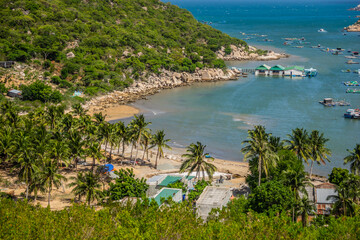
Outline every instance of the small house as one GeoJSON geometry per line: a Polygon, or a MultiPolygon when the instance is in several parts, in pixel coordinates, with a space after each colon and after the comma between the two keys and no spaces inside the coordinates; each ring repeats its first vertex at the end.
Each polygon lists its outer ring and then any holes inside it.
{"type": "MultiPolygon", "coordinates": [[[[308,199],[314,203],[316,208],[316,213],[322,215],[329,215],[334,203],[335,203],[335,199],[330,196],[337,196],[338,194],[336,191],[336,185],[329,183],[321,183],[321,184],[314,186],[304,188],[306,189],[308,199]]],[[[305,195],[302,193],[299,194],[301,198],[305,195]]]]}
{"type": "Polygon", "coordinates": [[[20,98],[22,98],[22,91],[14,89],[12,89],[7,92],[7,96],[15,98],[15,97],[20,98]]]}
{"type": "Polygon", "coordinates": [[[212,209],[217,208],[221,208],[227,205],[227,204],[230,200],[232,196],[232,192],[231,192],[230,188],[221,187],[217,187],[207,186],[202,193],[199,198],[196,202],[196,207],[198,215],[202,218],[205,219],[207,218],[212,209]]]}
{"type": "Polygon", "coordinates": [[[280,65],[276,65],[276,66],[271,67],[269,73],[270,76],[283,76],[284,74],[285,67],[284,69],[284,67],[280,65]]]}
{"type": "Polygon", "coordinates": [[[264,64],[260,66],[255,69],[255,75],[265,75],[265,76],[269,75],[269,71],[271,67],[265,64],[264,64]]]}
{"type": "Polygon", "coordinates": [[[314,188],[315,192],[315,202],[316,206],[317,214],[328,215],[329,215],[333,205],[335,203],[335,199],[330,196],[337,196],[338,194],[336,190],[336,186],[334,184],[328,183],[324,183],[319,185],[314,188]]]}
{"type": "Polygon", "coordinates": [[[154,196],[150,198],[153,199],[157,202],[157,203],[159,206],[163,203],[161,202],[164,198],[164,200],[167,200],[170,196],[174,202],[181,202],[183,198],[181,189],[169,188],[163,188],[154,196]]]}
{"type": "Polygon", "coordinates": [[[304,71],[305,71],[304,67],[296,66],[289,66],[291,67],[286,67],[284,70],[284,76],[297,77],[303,77],[304,75],[304,71]]]}

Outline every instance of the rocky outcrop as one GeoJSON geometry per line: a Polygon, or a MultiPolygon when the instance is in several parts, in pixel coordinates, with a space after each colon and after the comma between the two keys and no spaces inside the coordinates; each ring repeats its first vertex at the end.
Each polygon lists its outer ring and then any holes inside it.
{"type": "Polygon", "coordinates": [[[235,69],[224,71],[220,69],[198,69],[193,73],[188,73],[184,72],[182,73],[172,72],[164,70],[160,75],[151,74],[147,79],[147,81],[140,81],[136,82],[131,86],[122,91],[114,91],[106,95],[94,98],[84,104],[84,109],[90,109],[93,111],[101,111],[108,107],[112,107],[117,105],[126,104],[141,99],[146,99],[147,96],[157,93],[163,89],[169,89],[187,85],[197,82],[211,82],[216,81],[237,80],[241,73],[235,69]]]}
{"type": "Polygon", "coordinates": [[[345,30],[349,32],[360,32],[360,20],[359,20],[354,24],[344,28],[344,30],[345,30]]]}
{"type": "Polygon", "coordinates": [[[277,60],[281,58],[285,58],[290,56],[289,55],[278,53],[272,52],[274,51],[269,51],[264,55],[260,55],[255,51],[259,50],[254,47],[250,46],[248,50],[246,50],[244,46],[240,46],[230,45],[231,50],[231,54],[226,54],[225,51],[225,47],[223,47],[218,51],[216,53],[217,57],[222,59],[226,61],[234,61],[255,60],[262,61],[273,60],[277,60]]]}
{"type": "Polygon", "coordinates": [[[353,8],[348,9],[348,10],[353,11],[360,11],[360,3],[359,5],[353,8]]]}

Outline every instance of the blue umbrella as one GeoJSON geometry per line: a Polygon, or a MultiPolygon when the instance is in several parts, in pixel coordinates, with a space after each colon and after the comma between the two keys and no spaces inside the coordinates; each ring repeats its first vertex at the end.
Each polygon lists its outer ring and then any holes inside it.
{"type": "Polygon", "coordinates": [[[105,171],[108,172],[112,172],[110,171],[114,170],[114,166],[111,164],[106,164],[104,165],[105,167],[105,171]]]}

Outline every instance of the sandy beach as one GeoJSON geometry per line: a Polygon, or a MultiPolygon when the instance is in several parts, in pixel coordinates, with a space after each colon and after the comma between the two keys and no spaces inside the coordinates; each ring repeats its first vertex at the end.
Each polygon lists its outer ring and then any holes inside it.
{"type": "MultiPolygon", "coordinates": [[[[117,150],[114,151],[112,159],[108,163],[113,164],[115,169],[118,170],[124,168],[132,168],[137,178],[149,178],[155,175],[170,173],[178,173],[183,159],[181,156],[185,151],[185,149],[177,148],[164,151],[164,158],[161,158],[158,162],[158,169],[154,168],[156,153],[156,149],[151,149],[149,152],[149,160],[141,161],[143,155],[143,151],[139,150],[138,157],[139,164],[135,165],[129,161],[130,153],[130,147],[127,147],[125,153],[125,159],[116,154],[117,150]]],[[[58,189],[52,189],[51,206],[51,210],[59,210],[69,206],[75,201],[75,197],[73,193],[71,193],[72,188],[68,187],[67,185],[72,182],[71,177],[76,177],[77,173],[80,172],[90,171],[91,167],[92,166],[78,165],[77,169],[65,169],[61,170],[61,174],[69,180],[58,189]]],[[[245,182],[245,178],[248,173],[248,163],[228,161],[221,159],[215,159],[212,163],[218,168],[217,172],[228,173],[232,173],[232,179],[224,181],[224,182],[221,186],[232,188],[240,188],[245,182]]],[[[16,175],[10,173],[10,169],[0,169],[0,177],[2,180],[0,187],[1,191],[13,194],[18,199],[24,199],[24,195],[26,187],[24,183],[18,182],[16,175]]],[[[37,200],[33,200],[33,194],[31,194],[31,201],[34,205],[39,204],[45,208],[47,205],[47,193],[39,193],[37,200]]],[[[97,163],[98,165],[105,164],[105,160],[97,163]]],[[[87,163],[92,163],[92,159],[86,159],[87,163]]],[[[135,150],[133,154],[135,155],[135,150]]]]}
{"type": "Polygon", "coordinates": [[[96,110],[90,109],[88,113],[91,115],[102,112],[105,116],[106,114],[106,121],[116,120],[121,119],[132,117],[136,114],[140,113],[140,110],[132,106],[126,105],[114,105],[116,106],[107,107],[102,110],[96,110]]]}

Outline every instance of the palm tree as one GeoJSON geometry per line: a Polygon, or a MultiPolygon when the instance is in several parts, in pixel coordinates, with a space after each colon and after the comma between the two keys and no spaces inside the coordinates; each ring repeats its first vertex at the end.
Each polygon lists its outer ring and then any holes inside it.
{"type": "Polygon", "coordinates": [[[0,155],[2,160],[4,161],[8,160],[8,157],[12,154],[15,147],[14,134],[12,128],[11,128],[7,126],[0,131],[0,155]]]}
{"type": "Polygon", "coordinates": [[[87,111],[82,107],[80,103],[75,103],[77,104],[73,104],[72,107],[74,115],[80,116],[84,115],[87,111]]]}
{"type": "Polygon", "coordinates": [[[351,151],[347,149],[347,150],[350,154],[344,158],[344,164],[350,163],[350,169],[352,173],[356,175],[360,175],[360,144],[356,144],[356,147],[351,151]]]}
{"type": "Polygon", "coordinates": [[[25,181],[26,185],[26,199],[28,199],[29,191],[29,187],[35,173],[38,169],[38,165],[36,161],[37,160],[36,153],[34,147],[30,144],[29,137],[28,137],[23,134],[19,134],[17,137],[16,142],[16,153],[15,157],[16,161],[15,168],[19,170],[18,176],[20,180],[25,181]]]}
{"type": "MultiPolygon", "coordinates": [[[[142,161],[144,161],[145,157],[145,154],[147,154],[147,160],[148,158],[148,154],[149,146],[152,140],[152,135],[150,131],[144,131],[143,136],[142,143],[144,152],[143,153],[142,161]]],[[[151,146],[150,147],[151,149],[151,146]]]]}
{"type": "Polygon", "coordinates": [[[134,164],[135,165],[136,163],[138,151],[141,139],[143,137],[143,133],[148,130],[147,129],[146,126],[152,123],[150,122],[146,122],[144,117],[141,113],[139,116],[135,115],[134,114],[134,118],[131,124],[131,126],[133,130],[133,138],[135,143],[136,151],[135,159],[134,164]]]}
{"type": "Polygon", "coordinates": [[[93,158],[93,162],[92,166],[91,171],[94,171],[95,161],[95,160],[99,160],[104,157],[101,151],[101,147],[100,144],[96,143],[97,142],[92,142],[89,147],[88,150],[88,155],[93,158]]]}
{"type": "Polygon", "coordinates": [[[327,155],[331,156],[331,151],[325,146],[326,142],[330,140],[326,138],[324,138],[324,133],[319,134],[319,131],[315,130],[313,130],[309,138],[309,151],[311,162],[312,160],[310,171],[310,179],[312,176],[312,172],[314,161],[315,161],[319,164],[324,163],[322,164],[326,164],[325,160],[330,161],[327,155]]]}
{"type": "Polygon", "coordinates": [[[107,146],[111,136],[111,127],[109,123],[105,122],[99,126],[99,131],[100,135],[102,138],[105,144],[105,154],[104,154],[106,158],[106,156],[107,146]]]}
{"type": "Polygon", "coordinates": [[[49,105],[46,110],[46,116],[45,114],[46,119],[50,125],[50,129],[54,129],[57,121],[59,119],[63,116],[65,108],[65,105],[56,106],[54,105],[49,105]]]}
{"type": "Polygon", "coordinates": [[[47,187],[48,195],[48,207],[50,207],[51,192],[54,185],[57,189],[61,186],[61,180],[65,181],[68,179],[62,175],[58,173],[58,168],[56,162],[52,161],[51,159],[47,159],[40,173],[40,178],[43,184],[47,187]]]}
{"type": "Polygon", "coordinates": [[[72,177],[71,179],[75,181],[69,184],[70,187],[74,187],[72,191],[75,195],[79,197],[79,201],[83,195],[84,195],[89,206],[91,204],[90,203],[96,199],[98,200],[102,197],[102,192],[100,190],[101,186],[100,181],[100,177],[92,172],[88,172],[84,174],[82,172],[78,173],[77,177],[72,177]]]}
{"type": "Polygon", "coordinates": [[[293,151],[297,155],[299,160],[303,159],[306,163],[308,163],[309,149],[308,151],[309,139],[307,131],[302,128],[301,129],[297,128],[294,130],[292,130],[292,135],[288,135],[289,139],[284,141],[290,145],[285,146],[287,147],[286,148],[293,151]]]}
{"type": "MultiPolygon", "coordinates": [[[[213,175],[216,170],[217,170],[216,166],[206,161],[206,156],[209,156],[209,154],[204,152],[206,145],[202,145],[199,141],[195,144],[193,143],[188,146],[187,149],[188,154],[184,154],[181,156],[186,158],[186,159],[183,163],[180,168],[180,173],[184,172],[189,169],[188,177],[193,171],[196,171],[196,178],[199,179],[200,177],[200,172],[204,173],[203,174],[203,179],[205,179],[205,171],[209,177],[211,180],[213,175]]],[[[215,158],[209,157],[208,158],[208,159],[213,161],[214,159],[215,158]]]]}
{"type": "Polygon", "coordinates": [[[298,205],[298,209],[297,214],[301,215],[303,227],[306,227],[308,222],[308,216],[309,214],[313,214],[315,210],[315,206],[313,202],[311,201],[309,201],[308,197],[304,196],[299,202],[298,205]]]}
{"type": "Polygon", "coordinates": [[[94,118],[97,125],[100,125],[104,123],[107,115],[106,114],[104,115],[103,116],[102,112],[98,113],[94,113],[93,115],[93,119],[94,118]]]}
{"type": "Polygon", "coordinates": [[[331,195],[327,197],[327,200],[331,199],[335,201],[333,208],[334,213],[339,214],[337,215],[343,214],[345,217],[345,215],[349,215],[351,216],[354,211],[354,203],[352,197],[346,184],[341,184],[338,186],[336,186],[336,191],[339,195],[331,195]]]}
{"type": "Polygon", "coordinates": [[[271,167],[276,165],[276,161],[278,160],[278,156],[273,152],[271,144],[269,142],[269,136],[272,136],[265,132],[265,126],[255,126],[254,130],[248,130],[249,137],[248,135],[248,140],[243,141],[242,144],[246,144],[248,145],[241,149],[241,153],[245,153],[244,159],[257,159],[258,163],[258,184],[260,187],[261,181],[261,176],[263,171],[264,171],[267,178],[271,167]]]}
{"type": "MultiPolygon", "coordinates": [[[[291,170],[284,171],[283,174],[284,176],[283,181],[285,186],[289,186],[291,189],[294,195],[295,202],[299,202],[300,200],[300,193],[301,193],[306,196],[307,196],[306,186],[313,186],[310,180],[302,169],[289,169],[291,170]]],[[[297,220],[296,219],[295,214],[295,205],[293,208],[293,221],[297,220]]]]}
{"type": "Polygon", "coordinates": [[[75,165],[76,168],[77,166],[77,158],[81,157],[82,156],[84,152],[83,148],[85,145],[85,141],[84,141],[79,133],[80,132],[71,131],[70,130],[68,140],[69,138],[69,144],[71,155],[75,165]]]}
{"type": "Polygon", "coordinates": [[[155,135],[152,137],[153,139],[152,143],[152,147],[157,147],[157,152],[156,156],[155,169],[157,169],[158,161],[163,155],[163,148],[171,149],[171,147],[167,145],[167,141],[168,142],[171,140],[169,139],[165,139],[165,134],[163,130],[159,130],[161,131],[157,131],[155,135]]]}
{"type": "Polygon", "coordinates": [[[59,132],[54,133],[59,137],[55,139],[51,139],[48,151],[52,159],[56,160],[58,168],[60,166],[60,162],[65,162],[66,166],[68,165],[68,161],[70,153],[70,149],[67,143],[61,136],[59,132]]]}
{"type": "Polygon", "coordinates": [[[272,151],[276,153],[278,152],[284,148],[283,143],[283,141],[281,141],[280,137],[271,136],[270,134],[269,139],[269,141],[272,151]]]}

